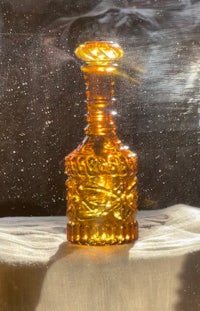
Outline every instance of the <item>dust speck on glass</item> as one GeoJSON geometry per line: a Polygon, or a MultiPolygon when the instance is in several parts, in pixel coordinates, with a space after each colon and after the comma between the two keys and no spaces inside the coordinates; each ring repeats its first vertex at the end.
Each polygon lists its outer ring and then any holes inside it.
{"type": "Polygon", "coordinates": [[[139,209],[161,208],[178,203],[200,206],[200,166],[199,162],[200,140],[200,99],[199,90],[200,68],[199,24],[200,9],[198,1],[180,1],[108,0],[83,1],[61,0],[30,1],[24,0],[2,0],[0,5],[0,151],[1,179],[0,196],[0,216],[17,215],[61,215],[65,213],[65,195],[64,156],[72,151],[83,139],[86,109],[84,101],[85,97],[85,90],[79,62],[74,55],[74,50],[80,43],[93,40],[112,40],[120,44],[126,53],[119,65],[120,75],[116,77],[115,86],[116,101],[113,115],[116,120],[119,138],[138,154],[139,162],[138,178],[139,182],[139,209]]]}

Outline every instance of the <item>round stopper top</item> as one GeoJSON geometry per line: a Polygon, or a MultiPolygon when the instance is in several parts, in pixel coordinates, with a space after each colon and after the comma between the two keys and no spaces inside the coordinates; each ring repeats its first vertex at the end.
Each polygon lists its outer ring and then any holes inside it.
{"type": "Polygon", "coordinates": [[[78,46],[75,51],[76,56],[84,61],[88,63],[93,63],[93,65],[105,65],[119,59],[123,56],[124,53],[122,49],[118,44],[111,41],[90,41],[92,42],[87,42],[78,46]]]}

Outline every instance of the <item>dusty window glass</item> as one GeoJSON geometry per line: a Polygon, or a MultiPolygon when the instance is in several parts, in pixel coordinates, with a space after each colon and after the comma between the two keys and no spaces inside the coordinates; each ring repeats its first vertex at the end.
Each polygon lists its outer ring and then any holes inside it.
{"type": "Polygon", "coordinates": [[[17,215],[56,215],[65,213],[65,181],[63,160],[65,155],[74,149],[83,138],[84,132],[86,107],[84,103],[85,89],[78,60],[74,56],[74,50],[77,45],[87,40],[112,40],[118,42],[126,52],[119,68],[123,75],[116,78],[116,119],[119,137],[133,150],[137,152],[139,159],[139,209],[163,208],[178,203],[183,203],[199,206],[200,198],[199,164],[200,124],[199,88],[200,70],[199,25],[200,8],[198,1],[133,1],[129,0],[89,1],[46,0],[42,1],[4,0],[0,4],[0,140],[1,158],[0,216],[17,215]]]}

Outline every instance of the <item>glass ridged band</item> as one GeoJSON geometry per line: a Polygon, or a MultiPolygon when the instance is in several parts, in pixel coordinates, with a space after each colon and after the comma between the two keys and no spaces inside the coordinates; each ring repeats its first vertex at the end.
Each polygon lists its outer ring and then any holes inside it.
{"type": "Polygon", "coordinates": [[[67,235],[68,241],[79,244],[92,245],[105,245],[129,243],[137,240],[138,236],[138,225],[137,221],[129,223],[118,223],[117,225],[107,224],[96,224],[84,221],[83,223],[78,222],[74,223],[67,223],[67,235]]]}

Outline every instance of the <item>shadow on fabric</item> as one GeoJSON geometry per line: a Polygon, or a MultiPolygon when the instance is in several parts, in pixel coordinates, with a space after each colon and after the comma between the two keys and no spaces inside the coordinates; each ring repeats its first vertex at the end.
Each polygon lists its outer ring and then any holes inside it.
{"type": "Polygon", "coordinates": [[[14,265],[10,265],[6,264],[0,264],[0,305],[1,305],[0,309],[3,311],[34,311],[39,299],[40,293],[41,288],[46,271],[46,267],[39,265],[32,265],[26,266],[22,265],[20,266],[14,265]]]}
{"type": "Polygon", "coordinates": [[[175,307],[175,311],[199,311],[200,309],[200,251],[196,252],[195,252],[188,255],[183,266],[182,272],[179,274],[180,284],[181,284],[178,290],[178,301],[175,307]]]}
{"type": "Polygon", "coordinates": [[[40,301],[41,292],[44,280],[48,270],[49,270],[52,263],[60,258],[66,257],[77,248],[68,245],[68,243],[64,243],[60,245],[57,253],[50,259],[49,263],[45,264],[37,263],[39,264],[25,265],[26,264],[21,265],[2,263],[0,265],[0,306],[1,311],[35,311],[39,301],[40,301]]]}

